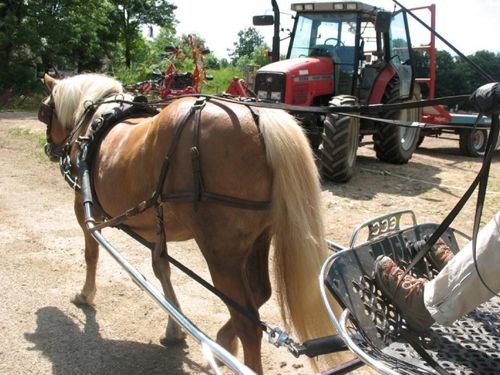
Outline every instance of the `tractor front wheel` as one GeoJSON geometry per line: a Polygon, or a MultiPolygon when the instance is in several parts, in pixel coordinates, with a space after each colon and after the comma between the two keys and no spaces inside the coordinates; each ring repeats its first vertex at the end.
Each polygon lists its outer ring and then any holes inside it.
{"type": "MultiPolygon", "coordinates": [[[[353,174],[359,140],[359,135],[360,123],[358,118],[332,113],[325,118],[322,139],[322,145],[319,150],[320,152],[320,169],[324,178],[336,182],[346,182],[350,180],[353,174]]],[[[357,104],[357,98],[347,95],[341,95],[333,98],[330,102],[330,106],[353,106],[357,104]]]]}

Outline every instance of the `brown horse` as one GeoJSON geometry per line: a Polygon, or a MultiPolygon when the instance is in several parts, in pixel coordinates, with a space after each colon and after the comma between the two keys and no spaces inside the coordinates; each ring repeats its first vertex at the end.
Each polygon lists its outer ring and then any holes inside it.
{"type": "MultiPolygon", "coordinates": [[[[317,277],[326,253],[320,205],[320,187],[318,174],[307,138],[292,116],[281,110],[251,109],[247,106],[211,98],[200,113],[198,140],[203,188],[218,195],[246,202],[270,202],[267,208],[242,207],[215,200],[200,200],[194,210],[192,199],[165,201],[161,205],[167,242],[195,239],[207,263],[215,287],[257,316],[259,308],[270,298],[271,290],[268,267],[271,238],[274,242],[273,262],[280,305],[286,323],[292,323],[300,340],[324,336],[332,331],[318,292],[317,277]]],[[[91,170],[94,191],[100,207],[109,217],[119,215],[150,197],[157,187],[163,160],[173,141],[178,124],[192,107],[197,98],[185,97],[172,102],[156,116],[124,120],[110,129],[97,147],[91,170]]],[[[47,135],[53,160],[60,156],[53,151],[68,143],[75,178],[76,136],[85,134],[92,119],[84,112],[87,104],[118,95],[123,98],[122,87],[116,80],[100,75],[87,74],[60,80],[45,76],[44,81],[51,94],[44,104],[52,106],[47,135]]],[[[261,355],[261,329],[229,305],[230,318],[217,333],[217,342],[234,354],[238,337],[242,343],[245,365],[262,374],[261,355]]],[[[192,115],[178,137],[176,150],[161,191],[165,195],[193,191],[192,153],[194,121],[192,115]]],[[[77,192],[75,196],[75,213],[85,235],[86,278],[82,291],[73,299],[76,304],[92,304],[96,293],[96,265],[98,258],[98,245],[85,226],[81,194],[77,192]]],[[[126,225],[149,242],[158,241],[155,210],[149,209],[127,219],[126,225]]],[[[170,266],[166,257],[153,257],[153,268],[167,298],[178,306],[178,302],[170,281],[170,266]]],[[[170,317],[163,343],[181,340],[186,336],[170,317]]],[[[94,119],[118,104],[102,104],[93,115],[94,119]]]]}

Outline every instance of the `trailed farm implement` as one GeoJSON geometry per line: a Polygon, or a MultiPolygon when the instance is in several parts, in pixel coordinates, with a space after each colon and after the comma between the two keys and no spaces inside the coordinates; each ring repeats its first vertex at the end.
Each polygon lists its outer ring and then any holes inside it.
{"type": "Polygon", "coordinates": [[[125,89],[129,92],[136,94],[151,96],[156,98],[167,99],[184,95],[201,93],[202,85],[212,78],[207,74],[203,57],[211,52],[198,43],[196,36],[189,34],[183,44],[176,46],[169,46],[165,47],[165,52],[167,56],[168,64],[163,73],[155,73],[157,77],[153,79],[132,84],[125,85],[125,89]],[[190,59],[194,67],[192,72],[184,72],[180,71],[179,66],[190,59]]]}

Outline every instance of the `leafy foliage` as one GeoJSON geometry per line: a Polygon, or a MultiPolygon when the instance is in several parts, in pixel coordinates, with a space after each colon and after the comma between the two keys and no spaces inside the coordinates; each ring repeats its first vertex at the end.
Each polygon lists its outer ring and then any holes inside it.
{"type": "Polygon", "coordinates": [[[257,47],[263,44],[264,40],[263,36],[253,27],[249,27],[238,32],[238,41],[233,44],[235,48],[229,55],[231,58],[234,65],[237,61],[244,56],[251,56],[257,47]]]}
{"type": "MultiPolygon", "coordinates": [[[[37,73],[47,71],[51,66],[76,72],[97,71],[112,73],[123,82],[130,83],[152,78],[154,72],[162,72],[169,63],[168,57],[163,49],[168,45],[181,45],[186,36],[176,36],[175,5],[165,0],[112,0],[92,1],[70,0],[5,0],[0,3],[0,96],[10,97],[16,92],[30,92],[39,86],[37,73]],[[160,26],[158,36],[151,40],[145,36],[145,29],[160,26]]],[[[244,77],[243,73],[248,66],[259,67],[270,63],[270,58],[265,56],[264,51],[269,48],[264,42],[262,35],[253,27],[240,30],[230,52],[230,61],[209,55],[205,56],[205,65],[214,78],[206,87],[211,92],[223,91],[234,76],[244,77]]],[[[469,93],[487,81],[467,63],[445,51],[437,51],[437,97],[469,93]]],[[[490,73],[494,80],[500,81],[500,54],[487,51],[480,51],[468,57],[490,73]]],[[[428,66],[425,56],[419,52],[417,59],[418,76],[428,76],[428,66]]],[[[187,58],[176,62],[178,69],[185,72],[193,70],[193,59],[187,58]]],[[[199,45],[210,48],[205,42],[202,35],[195,35],[199,45]]],[[[184,53],[189,57],[189,49],[184,53]]]]}
{"type": "Polygon", "coordinates": [[[37,72],[46,71],[52,66],[72,70],[76,72],[112,70],[111,66],[122,61],[130,68],[132,61],[146,61],[150,56],[150,46],[143,36],[141,30],[142,25],[161,25],[175,33],[175,19],[174,14],[175,6],[164,0],[123,0],[86,1],[74,0],[8,0],[0,4],[0,60],[2,65],[0,71],[0,93],[9,88],[23,91],[31,88],[37,83],[37,72]]]}
{"type": "MultiPolygon", "coordinates": [[[[466,61],[458,57],[452,55],[446,51],[438,50],[436,58],[436,97],[450,96],[471,93],[480,86],[489,81],[477,71],[466,61]]],[[[485,71],[492,76],[495,81],[500,81],[500,53],[495,53],[487,51],[479,51],[467,57],[485,71]]],[[[418,51],[415,55],[417,77],[429,77],[429,61],[425,54],[418,51]]],[[[464,104],[461,109],[470,109],[464,104]]]]}
{"type": "Polygon", "coordinates": [[[175,26],[175,21],[174,12],[176,6],[164,0],[109,0],[114,7],[114,11],[111,14],[116,26],[117,30],[119,30],[124,49],[125,65],[130,68],[133,56],[134,44],[142,39],[141,30],[141,25],[156,25],[165,28],[170,29],[175,26]]]}

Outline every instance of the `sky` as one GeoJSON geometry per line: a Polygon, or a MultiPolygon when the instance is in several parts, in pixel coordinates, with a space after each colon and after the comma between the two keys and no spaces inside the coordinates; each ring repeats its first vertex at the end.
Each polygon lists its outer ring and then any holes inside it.
{"type": "MultiPolygon", "coordinates": [[[[178,21],[177,30],[178,35],[196,33],[206,41],[206,45],[216,58],[228,57],[228,48],[233,51],[234,43],[238,41],[238,32],[249,27],[253,27],[251,18],[255,15],[272,15],[271,0],[169,0],[178,7],[175,14],[178,21]]],[[[436,4],[436,30],[460,51],[466,55],[474,54],[477,50],[487,50],[500,53],[500,0],[470,0],[466,1],[454,0],[398,0],[404,7],[411,8],[436,4]]],[[[291,18],[291,3],[301,3],[301,0],[277,0],[280,9],[282,27],[291,29],[293,24],[291,18]]],[[[420,45],[429,43],[429,32],[413,21],[411,27],[411,36],[413,45],[420,45]]],[[[264,40],[267,45],[272,46],[273,26],[256,26],[255,28],[264,36],[264,40]]],[[[365,3],[383,8],[387,10],[393,10],[395,3],[391,0],[364,0],[365,3]]],[[[420,11],[415,13],[426,22],[430,22],[429,11],[420,11]]],[[[437,49],[446,50],[455,55],[445,44],[437,41],[437,49]]],[[[288,46],[288,40],[281,43],[281,54],[286,53],[288,46]]],[[[281,38],[285,37],[286,33],[281,33],[281,38]]],[[[321,2],[312,0],[307,2],[321,2]]]]}

